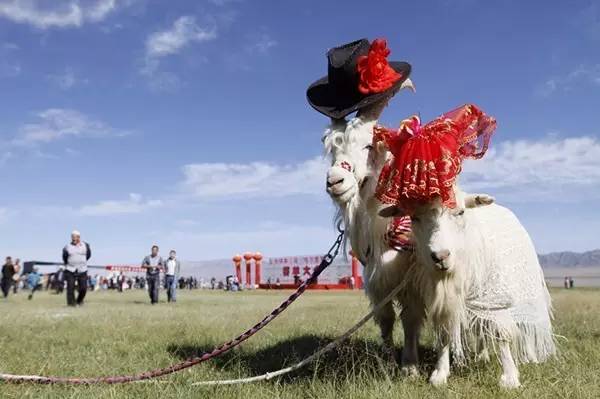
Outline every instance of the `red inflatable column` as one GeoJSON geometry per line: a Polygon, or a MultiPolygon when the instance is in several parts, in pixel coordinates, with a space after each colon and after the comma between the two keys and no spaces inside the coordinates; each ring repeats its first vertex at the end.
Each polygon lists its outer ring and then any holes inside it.
{"type": "Polygon", "coordinates": [[[350,251],[350,254],[352,257],[351,265],[352,269],[352,275],[354,282],[354,286],[351,288],[354,289],[359,286],[359,263],[358,259],[354,256],[353,251],[350,251]]]}
{"type": "Polygon", "coordinates": [[[260,284],[261,280],[261,265],[263,257],[263,255],[259,252],[258,252],[254,254],[255,268],[255,286],[258,288],[260,284]]]}
{"type": "Polygon", "coordinates": [[[246,266],[246,289],[251,288],[251,261],[253,258],[253,254],[248,252],[243,255],[246,266]]]}
{"type": "Polygon", "coordinates": [[[242,280],[241,269],[241,263],[242,259],[241,255],[237,254],[232,258],[232,260],[234,264],[236,276],[238,280],[238,284],[239,282],[241,285],[242,280]]]}

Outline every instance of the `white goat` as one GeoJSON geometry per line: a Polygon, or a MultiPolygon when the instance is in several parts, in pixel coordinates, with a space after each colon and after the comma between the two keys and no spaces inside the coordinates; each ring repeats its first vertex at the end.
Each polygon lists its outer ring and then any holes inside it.
{"type": "MultiPolygon", "coordinates": [[[[323,141],[327,153],[331,155],[332,165],[327,174],[327,191],[338,207],[338,217],[343,219],[347,235],[355,255],[364,266],[365,289],[372,305],[376,305],[405,279],[409,270],[414,263],[414,256],[412,252],[394,250],[388,247],[383,251],[375,253],[375,249],[370,244],[375,236],[383,238],[387,229],[387,221],[379,217],[380,223],[373,223],[378,204],[374,197],[378,177],[387,156],[387,151],[382,148],[373,148],[373,129],[380,114],[387,102],[384,101],[362,111],[351,121],[334,121],[324,135],[323,141]]],[[[406,284],[406,288],[399,296],[398,301],[402,307],[401,317],[404,331],[405,343],[402,353],[402,370],[405,375],[418,376],[418,338],[425,314],[418,295],[412,291],[413,284],[406,284]]],[[[391,302],[374,317],[380,328],[385,350],[390,356],[394,353],[393,330],[396,316],[391,302]]]]}
{"type": "Polygon", "coordinates": [[[465,194],[455,187],[457,206],[453,209],[445,208],[438,200],[417,207],[412,219],[417,258],[420,264],[418,280],[419,289],[435,328],[439,348],[437,365],[430,378],[433,385],[445,384],[450,372],[449,355],[452,350],[455,361],[462,362],[473,350],[491,349],[498,355],[503,371],[499,384],[507,389],[520,386],[519,373],[515,362],[541,362],[556,353],[551,323],[551,302],[535,250],[528,233],[510,210],[495,204],[475,209],[465,209],[465,194]]]}

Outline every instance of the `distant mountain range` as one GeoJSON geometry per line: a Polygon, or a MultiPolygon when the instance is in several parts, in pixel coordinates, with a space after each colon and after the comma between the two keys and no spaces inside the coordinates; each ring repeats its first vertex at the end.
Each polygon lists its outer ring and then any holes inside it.
{"type": "Polygon", "coordinates": [[[541,255],[538,255],[541,266],[545,268],[560,267],[595,267],[600,266],[600,249],[580,253],[564,251],[566,252],[558,252],[541,255]]]}

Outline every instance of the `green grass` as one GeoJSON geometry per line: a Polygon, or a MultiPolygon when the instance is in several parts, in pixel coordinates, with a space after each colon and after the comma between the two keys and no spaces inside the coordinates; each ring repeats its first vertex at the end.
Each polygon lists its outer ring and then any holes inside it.
{"type": "MultiPolygon", "coordinates": [[[[404,380],[381,360],[377,327],[371,322],[335,353],[323,357],[315,364],[295,374],[273,381],[240,386],[218,387],[192,387],[194,381],[251,376],[284,367],[308,355],[343,332],[368,311],[367,301],[360,292],[308,292],[267,328],[226,356],[157,381],[126,385],[77,387],[0,384],[0,398],[44,397],[93,398],[139,397],[158,398],[186,397],[235,398],[335,398],[436,397],[579,398],[600,398],[600,290],[577,289],[572,291],[553,290],[556,318],[555,331],[567,339],[559,339],[560,358],[541,365],[525,365],[520,367],[523,389],[506,393],[496,386],[501,371],[496,363],[477,363],[462,369],[454,369],[447,388],[439,389],[428,386],[425,374],[433,368],[432,335],[426,330],[422,340],[423,376],[417,380],[404,380]]],[[[176,306],[163,303],[151,307],[144,292],[115,293],[91,293],[84,308],[69,309],[64,304],[64,297],[41,292],[31,301],[27,301],[25,291],[0,303],[0,372],[70,376],[92,376],[137,373],[176,362],[209,349],[239,333],[271,311],[289,293],[285,292],[260,292],[228,293],[201,291],[190,292],[182,291],[176,306]]],[[[398,341],[402,333],[399,327],[395,333],[398,341]]]]}

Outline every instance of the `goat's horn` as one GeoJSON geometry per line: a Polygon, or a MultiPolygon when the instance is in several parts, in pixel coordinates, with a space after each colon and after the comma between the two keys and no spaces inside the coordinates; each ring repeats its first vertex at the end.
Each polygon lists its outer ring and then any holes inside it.
{"type": "Polygon", "coordinates": [[[340,118],[336,118],[330,117],[331,123],[330,125],[332,129],[337,130],[345,130],[347,126],[347,121],[344,117],[340,118]]]}
{"type": "Polygon", "coordinates": [[[400,88],[400,90],[405,89],[410,89],[414,94],[416,91],[416,89],[414,84],[410,78],[407,78],[402,84],[400,88]]]}

